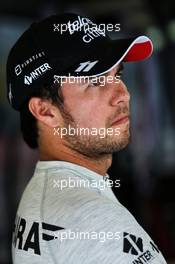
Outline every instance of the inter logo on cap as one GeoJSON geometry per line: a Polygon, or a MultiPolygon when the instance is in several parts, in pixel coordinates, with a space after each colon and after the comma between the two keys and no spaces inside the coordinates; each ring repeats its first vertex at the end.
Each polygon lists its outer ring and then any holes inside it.
{"type": "Polygon", "coordinates": [[[49,65],[48,63],[44,63],[44,64],[40,66],[30,73],[30,75],[28,76],[25,75],[24,78],[24,84],[29,85],[31,85],[33,80],[35,80],[39,78],[41,76],[47,71],[51,69],[52,69],[49,65]]]}

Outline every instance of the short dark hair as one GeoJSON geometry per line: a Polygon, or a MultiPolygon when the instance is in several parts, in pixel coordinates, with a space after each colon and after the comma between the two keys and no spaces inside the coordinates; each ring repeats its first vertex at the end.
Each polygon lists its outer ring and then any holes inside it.
{"type": "MultiPolygon", "coordinates": [[[[30,112],[28,105],[30,98],[26,102],[20,111],[20,123],[22,135],[24,140],[30,148],[34,149],[38,148],[38,131],[37,120],[34,115],[30,112]]],[[[63,97],[61,91],[60,85],[61,84],[57,83],[50,86],[45,85],[33,96],[36,97],[51,100],[52,103],[58,106],[58,108],[62,109],[63,107],[63,97]]]]}

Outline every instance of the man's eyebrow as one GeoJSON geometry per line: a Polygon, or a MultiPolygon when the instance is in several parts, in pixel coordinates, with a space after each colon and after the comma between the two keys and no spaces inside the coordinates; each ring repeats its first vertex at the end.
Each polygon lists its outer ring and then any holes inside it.
{"type": "MultiPolygon", "coordinates": [[[[122,62],[120,62],[117,66],[115,73],[116,74],[121,71],[124,70],[124,63],[122,62]]],[[[108,76],[109,72],[105,73],[107,74],[101,75],[99,76],[108,76]]]]}
{"type": "MultiPolygon", "coordinates": [[[[125,63],[121,62],[118,64],[118,68],[116,70],[115,74],[116,74],[121,71],[124,70],[124,64],[125,63]]],[[[89,80],[90,81],[96,78],[98,79],[98,77],[105,76],[103,77],[107,77],[109,73],[109,72],[106,73],[98,76],[92,77],[90,77],[89,80]]]]}

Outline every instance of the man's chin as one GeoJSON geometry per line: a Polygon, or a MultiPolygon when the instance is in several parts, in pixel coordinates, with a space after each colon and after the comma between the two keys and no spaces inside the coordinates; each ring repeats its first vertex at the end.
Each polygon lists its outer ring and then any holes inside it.
{"type": "Polygon", "coordinates": [[[130,134],[129,130],[125,130],[127,131],[122,131],[122,134],[113,136],[109,136],[102,138],[98,136],[84,137],[67,137],[66,139],[67,143],[71,146],[71,148],[87,156],[100,156],[106,154],[112,154],[119,151],[123,149],[129,144],[130,138],[130,134]]]}
{"type": "Polygon", "coordinates": [[[114,152],[118,152],[118,151],[122,150],[127,147],[129,143],[129,139],[126,140],[118,143],[114,152]]]}
{"type": "Polygon", "coordinates": [[[104,145],[99,148],[98,151],[99,154],[112,154],[119,151],[123,149],[128,145],[130,141],[130,137],[128,136],[126,137],[125,137],[115,140],[115,139],[109,142],[109,141],[104,145]]]}
{"type": "Polygon", "coordinates": [[[119,148],[118,151],[119,151],[127,147],[129,143],[129,139],[130,138],[126,139],[119,144],[119,148]]]}
{"type": "Polygon", "coordinates": [[[130,133],[131,132],[127,131],[121,136],[118,137],[120,138],[118,138],[114,141],[112,145],[113,145],[113,147],[114,151],[112,152],[117,152],[127,147],[130,142],[130,133]]]}

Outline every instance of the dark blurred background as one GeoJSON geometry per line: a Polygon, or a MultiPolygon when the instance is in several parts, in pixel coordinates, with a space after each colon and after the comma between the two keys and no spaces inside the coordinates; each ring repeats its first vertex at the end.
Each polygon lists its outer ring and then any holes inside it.
{"type": "Polygon", "coordinates": [[[151,236],[163,253],[168,263],[175,263],[175,89],[174,85],[175,71],[175,9],[172,1],[134,0],[109,0],[105,2],[97,0],[82,1],[28,0],[8,0],[0,2],[0,207],[1,211],[0,226],[0,264],[11,264],[11,237],[16,210],[22,193],[33,172],[38,152],[29,149],[22,139],[20,131],[18,113],[11,109],[7,102],[6,94],[5,68],[7,56],[11,47],[26,28],[34,21],[55,13],[59,13],[64,11],[77,12],[95,18],[98,23],[120,23],[121,31],[110,35],[115,38],[131,36],[141,34],[147,34],[154,42],[154,53],[152,57],[144,62],[134,63],[128,63],[125,67],[124,79],[131,94],[132,134],[132,142],[127,148],[114,155],[113,164],[109,171],[111,179],[121,179],[121,187],[114,190],[120,202],[128,208],[151,236]]]}

